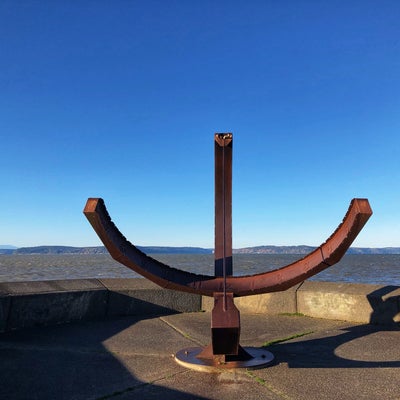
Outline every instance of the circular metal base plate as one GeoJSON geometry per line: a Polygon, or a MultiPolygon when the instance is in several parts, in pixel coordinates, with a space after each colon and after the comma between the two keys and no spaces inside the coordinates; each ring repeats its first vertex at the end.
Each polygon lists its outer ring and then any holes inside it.
{"type": "Polygon", "coordinates": [[[263,349],[250,347],[244,347],[245,351],[253,357],[251,359],[230,361],[221,363],[214,359],[196,358],[204,349],[200,347],[193,347],[180,350],[175,355],[175,361],[179,364],[190,369],[203,372],[221,372],[221,370],[243,368],[254,369],[266,367],[274,361],[274,355],[270,352],[263,349]]]}

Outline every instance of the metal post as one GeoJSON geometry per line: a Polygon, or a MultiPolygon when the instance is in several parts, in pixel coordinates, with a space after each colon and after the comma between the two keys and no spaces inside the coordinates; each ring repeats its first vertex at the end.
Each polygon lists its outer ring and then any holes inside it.
{"type": "Polygon", "coordinates": [[[232,155],[233,135],[230,133],[216,133],[215,136],[215,251],[215,276],[220,277],[233,276],[232,255],[232,155]]]}

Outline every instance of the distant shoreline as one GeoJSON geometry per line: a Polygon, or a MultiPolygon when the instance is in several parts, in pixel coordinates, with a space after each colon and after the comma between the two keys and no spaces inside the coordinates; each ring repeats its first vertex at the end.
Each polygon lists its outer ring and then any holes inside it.
{"type": "MultiPolygon", "coordinates": [[[[104,246],[81,247],[65,246],[43,246],[12,248],[5,248],[5,246],[0,246],[0,254],[86,254],[90,255],[97,254],[109,254],[104,246]]],[[[312,251],[317,247],[304,245],[294,246],[278,246],[266,245],[264,246],[258,246],[235,249],[233,249],[233,254],[269,254],[273,255],[284,254],[291,254],[306,255],[312,251]]],[[[213,254],[213,249],[197,247],[181,247],[159,246],[135,246],[140,250],[147,254],[213,254]]],[[[361,247],[350,247],[346,254],[400,254],[400,247],[367,248],[361,247]]]]}

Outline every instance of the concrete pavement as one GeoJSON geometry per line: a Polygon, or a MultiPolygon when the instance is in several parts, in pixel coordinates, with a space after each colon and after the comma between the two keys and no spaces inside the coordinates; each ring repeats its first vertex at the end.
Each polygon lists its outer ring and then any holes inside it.
{"type": "Polygon", "coordinates": [[[398,323],[387,325],[369,325],[291,315],[241,314],[241,345],[258,347],[267,345],[276,358],[275,364],[265,369],[226,371],[211,374],[192,371],[178,365],[171,356],[181,348],[207,344],[210,339],[210,315],[207,311],[158,315],[117,317],[49,326],[34,327],[0,333],[0,399],[30,400],[65,399],[87,400],[112,399],[118,400],[139,399],[214,399],[225,400],[264,399],[268,400],[351,399],[400,399],[400,327],[398,323]]]}

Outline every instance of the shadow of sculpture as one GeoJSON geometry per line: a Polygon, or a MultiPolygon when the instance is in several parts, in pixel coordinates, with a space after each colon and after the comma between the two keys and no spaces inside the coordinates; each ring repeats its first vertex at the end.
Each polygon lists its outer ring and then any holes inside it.
{"type": "Polygon", "coordinates": [[[400,336],[385,335],[389,337],[382,339],[382,332],[395,332],[400,334],[400,323],[395,321],[399,314],[399,295],[387,296],[400,288],[396,286],[387,286],[370,293],[367,297],[372,309],[370,324],[351,326],[331,335],[309,339],[304,338],[268,346],[275,355],[278,362],[286,362],[290,368],[375,368],[400,367],[400,353],[398,343],[400,336]],[[379,334],[380,338],[375,337],[379,334]]]}
{"type": "MultiPolygon", "coordinates": [[[[68,400],[109,399],[121,394],[141,398],[170,398],[186,400],[203,397],[161,386],[164,379],[168,379],[171,370],[175,375],[184,372],[173,360],[171,356],[159,349],[146,355],[146,349],[134,348],[142,343],[151,341],[152,333],[146,324],[141,329],[140,322],[150,319],[155,319],[154,310],[161,316],[176,313],[174,310],[152,304],[142,300],[134,299],[138,310],[152,310],[154,314],[125,317],[115,317],[105,320],[74,322],[69,324],[27,328],[0,334],[0,398],[17,400],[22,399],[40,400],[53,399],[68,400]],[[136,339],[138,334],[146,335],[143,341],[136,339]],[[160,354],[158,360],[154,355],[158,350],[160,354]]],[[[119,301],[131,301],[119,295],[119,301]]],[[[166,344],[161,342],[160,348],[166,344]]]]}
{"type": "Polygon", "coordinates": [[[390,285],[377,289],[366,296],[373,310],[371,314],[370,321],[371,324],[384,324],[388,325],[393,324],[400,321],[400,288],[397,286],[390,286],[390,285]],[[392,297],[388,294],[396,292],[392,297]]]}
{"type": "MultiPolygon", "coordinates": [[[[338,333],[331,336],[311,339],[299,339],[295,341],[281,343],[276,345],[268,346],[276,357],[277,363],[286,362],[290,368],[371,368],[400,367],[400,359],[390,361],[376,360],[379,356],[379,347],[371,348],[371,341],[365,340],[359,343],[357,341],[382,331],[396,331],[400,333],[400,325],[387,327],[368,325],[359,325],[340,330],[338,333]],[[342,346],[348,347],[341,351],[342,346]],[[349,342],[354,342],[352,347],[349,342]]],[[[391,348],[385,348],[385,357],[386,359],[391,348]]]]}

